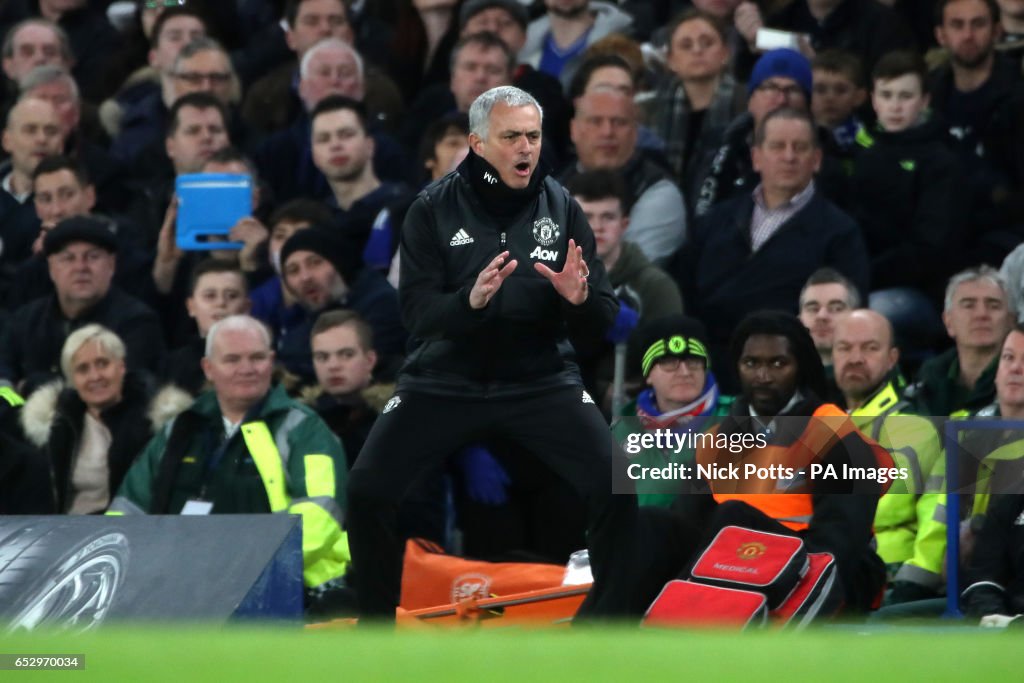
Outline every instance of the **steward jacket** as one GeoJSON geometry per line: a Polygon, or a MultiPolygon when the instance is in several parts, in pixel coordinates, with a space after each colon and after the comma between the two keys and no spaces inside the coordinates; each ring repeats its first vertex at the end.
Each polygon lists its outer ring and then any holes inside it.
{"type": "MultiPolygon", "coordinates": [[[[53,474],[57,506],[60,513],[66,513],[74,501],[75,495],[72,478],[77,462],[85,421],[86,407],[74,388],[66,388],[61,381],[42,386],[29,397],[21,413],[21,421],[26,435],[32,443],[47,454],[53,474]]],[[[111,442],[106,458],[109,475],[108,490],[113,498],[132,463],[153,435],[155,423],[160,423],[160,410],[181,410],[191,402],[191,397],[173,387],[154,395],[153,388],[147,377],[129,371],[125,376],[121,401],[100,413],[100,420],[111,433],[111,442]]]]}
{"type": "Polygon", "coordinates": [[[965,216],[965,204],[960,189],[963,185],[955,155],[950,151],[942,125],[935,118],[903,131],[889,133],[876,126],[870,131],[861,127],[856,136],[857,147],[850,187],[852,214],[862,230],[871,261],[871,288],[916,287],[938,298],[951,271],[953,255],[962,239],[965,216]]]}
{"type": "Polygon", "coordinates": [[[862,609],[870,606],[886,580],[884,567],[872,548],[872,525],[879,497],[889,487],[875,480],[844,477],[842,467],[846,465],[864,470],[890,468],[894,463],[887,451],[862,435],[842,409],[809,396],[775,419],[766,432],[749,412],[749,405],[742,397],[733,403],[731,416],[711,433],[732,435],[764,433],[767,447],[754,446],[738,452],[705,444],[698,448],[696,459],[697,464],[737,465],[742,470],[740,479],[712,479],[707,482],[711,496],[690,495],[681,497],[691,506],[712,496],[717,503],[736,500],[746,503],[791,529],[804,540],[810,552],[829,552],[834,556],[845,591],[847,604],[862,609]],[[763,468],[775,465],[794,469],[793,477],[743,477],[742,468],[747,463],[763,468]],[[810,464],[834,467],[839,478],[811,478],[810,464]]]}
{"type": "Polygon", "coordinates": [[[998,361],[998,353],[979,377],[973,389],[968,389],[961,385],[959,378],[960,372],[957,349],[954,347],[927,361],[919,369],[916,382],[908,386],[903,397],[913,405],[915,414],[927,416],[945,417],[962,410],[976,411],[990,404],[994,399],[996,394],[994,382],[998,361]]]}
{"type": "MultiPolygon", "coordinates": [[[[1024,480],[1024,436],[1012,421],[1002,429],[1003,419],[998,401],[991,404],[977,411],[960,410],[953,413],[950,418],[960,420],[979,419],[997,426],[990,428],[962,428],[959,433],[959,462],[956,490],[966,493],[960,507],[961,520],[970,518],[972,531],[978,532],[989,507],[990,499],[1001,494],[1021,492],[1020,482],[1024,480]]],[[[944,500],[937,514],[945,520],[944,500]]]]}
{"type": "Polygon", "coordinates": [[[481,195],[474,183],[493,185],[501,182],[495,169],[471,152],[457,169],[421,192],[406,214],[401,243],[400,303],[404,322],[415,343],[399,375],[396,389],[467,398],[504,398],[542,393],[561,386],[582,386],[578,368],[566,355],[571,355],[570,338],[600,339],[617,314],[618,304],[600,260],[596,257],[594,236],[581,209],[560,184],[537,168],[527,190],[516,191],[508,203],[512,215],[503,217],[481,195]],[[533,266],[539,262],[558,272],[564,267],[569,238],[575,240],[589,269],[587,299],[578,306],[570,305],[533,266]],[[505,249],[519,264],[484,308],[476,310],[469,306],[469,294],[480,272],[505,249]]]}
{"type": "Polygon", "coordinates": [[[312,409],[289,398],[281,387],[274,387],[225,441],[223,420],[215,393],[205,392],[154,436],[128,472],[107,514],[178,514],[189,500],[199,499],[212,502],[211,513],[274,513],[302,515],[304,582],[311,588],[343,575],[350,559],[346,533],[341,529],[347,467],[342,445],[312,409]]]}
{"type": "Polygon", "coordinates": [[[851,411],[850,415],[857,427],[891,454],[896,467],[906,468],[910,476],[905,480],[895,480],[891,488],[879,501],[874,523],[879,555],[886,564],[900,564],[894,580],[914,582],[935,591],[941,587],[946,545],[946,525],[944,519],[936,519],[936,509],[943,503],[944,453],[939,433],[929,420],[905,412],[910,405],[900,400],[892,382],[885,382],[861,407],[851,411]]]}

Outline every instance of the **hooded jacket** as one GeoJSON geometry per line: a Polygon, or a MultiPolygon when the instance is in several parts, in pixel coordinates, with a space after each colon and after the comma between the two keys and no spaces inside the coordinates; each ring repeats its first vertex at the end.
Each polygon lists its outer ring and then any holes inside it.
{"type": "Polygon", "coordinates": [[[683,310],[683,303],[676,283],[662,270],[652,264],[636,244],[623,241],[620,256],[608,274],[612,286],[618,296],[628,300],[637,311],[641,321],[654,319],[673,314],[680,314],[683,310]]]}

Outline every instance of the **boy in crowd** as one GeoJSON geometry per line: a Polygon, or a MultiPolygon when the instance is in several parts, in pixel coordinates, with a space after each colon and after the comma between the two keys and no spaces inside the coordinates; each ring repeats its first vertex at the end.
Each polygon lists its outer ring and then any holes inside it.
{"type": "Polygon", "coordinates": [[[170,381],[196,397],[206,385],[206,379],[201,366],[201,360],[205,354],[205,342],[207,334],[214,323],[229,316],[248,313],[251,307],[246,277],[237,263],[213,258],[208,258],[196,264],[191,275],[189,294],[185,304],[188,316],[195,321],[197,334],[192,336],[185,344],[168,354],[164,376],[170,381]]]}
{"type": "Polygon", "coordinates": [[[863,125],[858,115],[858,110],[867,100],[862,64],[855,54],[841,50],[826,50],[816,56],[812,62],[813,82],[811,108],[815,122],[830,131],[836,144],[846,159],[852,153],[857,132],[863,125]]]}
{"type": "Polygon", "coordinates": [[[880,59],[872,74],[872,104],[878,118],[877,125],[859,130],[851,189],[851,208],[865,238],[871,262],[871,307],[891,319],[901,339],[916,347],[926,348],[941,334],[936,303],[940,300],[944,283],[950,274],[950,257],[963,230],[959,176],[954,156],[948,147],[944,128],[928,114],[929,97],[925,89],[926,66],[921,56],[910,52],[893,52],[880,59]]]}

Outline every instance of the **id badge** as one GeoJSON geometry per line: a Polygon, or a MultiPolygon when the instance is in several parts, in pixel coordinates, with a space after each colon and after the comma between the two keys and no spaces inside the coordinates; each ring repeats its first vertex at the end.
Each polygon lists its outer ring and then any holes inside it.
{"type": "Polygon", "coordinates": [[[207,515],[211,513],[213,505],[212,501],[207,501],[199,499],[191,499],[186,502],[180,513],[182,515],[207,515]]]}

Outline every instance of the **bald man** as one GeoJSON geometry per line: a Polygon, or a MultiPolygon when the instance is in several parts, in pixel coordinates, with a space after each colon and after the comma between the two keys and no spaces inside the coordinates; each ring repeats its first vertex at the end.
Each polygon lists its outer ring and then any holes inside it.
{"type": "Polygon", "coordinates": [[[60,153],[63,145],[62,127],[56,110],[50,102],[37,98],[26,98],[18,102],[9,112],[2,138],[3,149],[10,155],[9,164],[5,163],[0,169],[2,188],[22,205],[32,192],[32,175],[40,160],[48,156],[60,153]]]}
{"type": "Polygon", "coordinates": [[[660,266],[684,243],[686,232],[685,202],[678,187],[668,173],[637,148],[638,132],[637,112],[632,97],[610,87],[599,86],[577,99],[575,115],[570,124],[570,136],[577,154],[577,162],[562,173],[559,179],[563,184],[579,173],[600,170],[622,173],[629,193],[629,213],[630,229],[624,239],[637,245],[650,261],[660,266]]]}
{"type": "Polygon", "coordinates": [[[0,165],[0,263],[0,298],[5,298],[11,269],[29,255],[32,243],[38,235],[39,223],[31,198],[33,185],[32,174],[42,158],[60,153],[64,137],[57,112],[50,102],[35,98],[24,98],[13,107],[8,114],[2,136],[2,146],[10,158],[0,165]]]}
{"type": "Polygon", "coordinates": [[[910,405],[901,400],[894,384],[899,356],[889,319],[874,311],[859,308],[836,320],[833,341],[833,356],[836,382],[844,397],[847,409],[858,428],[892,453],[896,467],[906,469],[906,478],[894,482],[890,490],[879,501],[874,523],[879,555],[887,563],[892,588],[886,593],[886,605],[936,597],[942,584],[942,563],[945,551],[944,507],[940,507],[944,466],[940,435],[928,419],[904,413],[910,405]]]}

